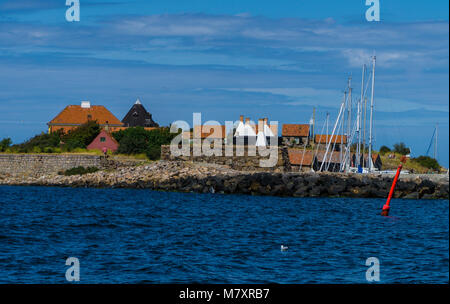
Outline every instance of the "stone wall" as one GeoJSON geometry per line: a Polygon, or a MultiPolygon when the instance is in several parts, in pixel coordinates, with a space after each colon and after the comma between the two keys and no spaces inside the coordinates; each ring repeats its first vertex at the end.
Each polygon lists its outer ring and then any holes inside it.
{"type": "Polygon", "coordinates": [[[269,156],[262,156],[257,152],[255,156],[249,155],[248,146],[244,146],[244,156],[237,155],[235,146],[233,150],[233,156],[225,156],[225,146],[222,147],[222,152],[221,156],[214,155],[210,156],[200,155],[202,156],[193,156],[193,147],[191,144],[190,149],[190,156],[173,156],[170,151],[170,146],[161,146],[161,160],[180,161],[191,161],[199,163],[207,163],[211,164],[224,165],[232,169],[240,171],[254,171],[277,172],[284,172],[290,170],[290,164],[287,158],[286,161],[287,153],[287,149],[279,147],[278,150],[278,158],[275,166],[271,167],[261,167],[260,161],[269,159],[269,156]]]}
{"type": "Polygon", "coordinates": [[[65,170],[80,166],[87,167],[96,167],[100,169],[104,169],[110,167],[114,167],[114,161],[106,161],[102,156],[94,155],[72,154],[0,154],[0,175],[7,175],[41,176],[47,174],[56,173],[61,170],[65,170]]]}
{"type": "MultiPolygon", "coordinates": [[[[115,170],[100,171],[84,175],[64,176],[60,175],[28,178],[0,176],[0,185],[60,186],[69,187],[132,188],[172,191],[208,193],[242,194],[303,197],[345,197],[382,198],[384,202],[389,192],[393,177],[368,174],[307,173],[248,172],[241,172],[219,166],[182,161],[159,161],[149,163],[145,165],[122,168],[115,170]]],[[[405,176],[400,179],[394,194],[394,198],[425,199],[449,199],[449,180],[447,175],[434,176],[405,176]]]]}

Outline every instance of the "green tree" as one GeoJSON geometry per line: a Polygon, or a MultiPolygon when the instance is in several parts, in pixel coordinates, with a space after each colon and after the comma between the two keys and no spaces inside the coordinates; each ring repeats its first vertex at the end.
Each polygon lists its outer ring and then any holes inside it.
{"type": "Polygon", "coordinates": [[[51,153],[55,151],[55,148],[59,148],[62,144],[63,149],[70,151],[76,148],[86,148],[99,133],[100,131],[100,126],[94,121],[90,121],[70,131],[65,135],[62,130],[55,131],[49,134],[43,132],[20,144],[11,146],[11,149],[16,152],[23,153],[41,153],[39,152],[51,153]]]}
{"type": "Polygon", "coordinates": [[[406,155],[410,153],[410,149],[402,142],[394,144],[394,152],[397,153],[404,155],[406,155]]]}
{"type": "Polygon", "coordinates": [[[142,127],[133,127],[113,133],[113,137],[119,142],[119,147],[116,153],[125,154],[138,154],[145,153],[146,149],[147,149],[150,137],[149,131],[147,131],[142,127]]]}
{"type": "Polygon", "coordinates": [[[133,127],[113,133],[113,137],[119,142],[119,148],[116,153],[125,154],[140,154],[145,153],[149,159],[155,160],[159,158],[161,145],[168,145],[177,134],[171,133],[170,132],[169,128],[160,128],[148,131],[141,127],[133,127]]]}
{"type": "Polygon", "coordinates": [[[9,138],[5,138],[0,141],[0,152],[4,152],[11,146],[12,142],[13,141],[9,138]]]}
{"type": "Polygon", "coordinates": [[[77,148],[81,148],[83,149],[87,147],[95,138],[99,134],[101,130],[99,124],[95,121],[88,121],[88,122],[70,131],[66,134],[61,137],[61,139],[64,143],[64,147],[65,146],[69,152],[70,151],[77,148]]]}
{"type": "Polygon", "coordinates": [[[30,153],[38,151],[40,152],[44,150],[49,147],[55,148],[59,146],[61,138],[62,131],[58,131],[48,134],[43,132],[20,144],[15,145],[11,146],[11,150],[15,152],[24,153],[30,153]]]}
{"type": "Polygon", "coordinates": [[[381,154],[385,154],[392,151],[391,150],[389,147],[388,147],[384,145],[382,146],[381,146],[379,151],[381,154]]]}

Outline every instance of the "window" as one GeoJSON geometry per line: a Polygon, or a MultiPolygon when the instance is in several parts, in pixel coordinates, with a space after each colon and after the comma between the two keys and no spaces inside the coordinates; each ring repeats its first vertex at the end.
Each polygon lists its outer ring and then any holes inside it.
{"type": "Polygon", "coordinates": [[[92,115],[88,114],[87,117],[88,120],[91,120],[92,119],[92,115]]]}
{"type": "Polygon", "coordinates": [[[106,140],[106,138],[105,137],[101,137],[100,140],[100,142],[105,142],[106,140]]]}

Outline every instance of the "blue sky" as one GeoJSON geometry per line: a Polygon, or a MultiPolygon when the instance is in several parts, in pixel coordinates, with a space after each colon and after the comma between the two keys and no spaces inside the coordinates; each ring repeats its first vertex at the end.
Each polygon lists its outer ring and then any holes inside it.
{"type": "Polygon", "coordinates": [[[435,123],[439,124],[439,161],[448,167],[449,159],[449,70],[449,44],[448,1],[427,1],[380,0],[381,21],[369,23],[364,18],[366,8],[364,0],[280,1],[229,0],[159,1],[81,0],[81,22],[68,23],[65,19],[65,0],[0,0],[0,138],[11,137],[16,144],[46,129],[46,124],[68,104],[78,104],[82,99],[106,106],[121,120],[138,96],[159,124],[166,125],[179,119],[192,121],[192,112],[202,112],[204,120],[236,120],[241,113],[252,118],[264,117],[284,123],[304,123],[309,121],[314,106],[317,110],[317,121],[320,129],[327,111],[335,119],[348,76],[352,75],[355,96],[360,93],[361,65],[369,62],[371,55],[377,54],[377,67],[375,97],[375,146],[403,141],[412,148],[413,155],[425,154],[435,123]]]}

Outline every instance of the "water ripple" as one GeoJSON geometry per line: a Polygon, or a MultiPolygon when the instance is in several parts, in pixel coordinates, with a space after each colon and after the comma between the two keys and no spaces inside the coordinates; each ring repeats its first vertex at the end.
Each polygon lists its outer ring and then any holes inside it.
{"type": "Polygon", "coordinates": [[[449,201],[393,200],[391,218],[378,216],[385,200],[375,199],[309,198],[289,198],[210,194],[174,193],[126,189],[83,189],[0,186],[0,283],[65,283],[65,259],[71,255],[80,259],[82,283],[365,283],[366,262],[367,257],[377,257],[380,261],[381,283],[449,283],[449,201]],[[280,252],[281,244],[289,246],[288,251],[280,252]]]}

